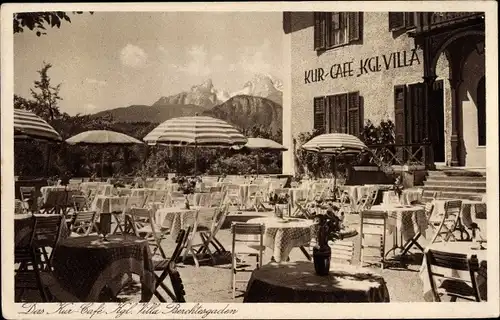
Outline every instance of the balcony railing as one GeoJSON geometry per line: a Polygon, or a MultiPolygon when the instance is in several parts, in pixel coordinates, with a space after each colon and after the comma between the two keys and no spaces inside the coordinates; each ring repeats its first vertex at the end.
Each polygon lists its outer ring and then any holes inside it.
{"type": "Polygon", "coordinates": [[[433,164],[431,143],[427,142],[422,143],[404,144],[395,144],[373,145],[368,146],[371,151],[369,162],[378,166],[384,171],[391,171],[393,166],[423,166],[428,169],[433,164]]]}
{"type": "Polygon", "coordinates": [[[417,26],[416,31],[421,32],[458,23],[466,21],[471,19],[475,19],[484,16],[484,12],[421,12],[416,14],[416,24],[417,26]]]}

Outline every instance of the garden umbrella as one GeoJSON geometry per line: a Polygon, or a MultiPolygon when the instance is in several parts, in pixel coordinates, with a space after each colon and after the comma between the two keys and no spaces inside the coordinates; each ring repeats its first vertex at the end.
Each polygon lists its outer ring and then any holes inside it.
{"type": "MultiPolygon", "coordinates": [[[[246,139],[248,140],[246,144],[242,146],[234,146],[233,149],[238,149],[236,150],[242,149],[259,150],[280,151],[284,151],[288,150],[287,148],[280,144],[274,141],[269,139],[259,138],[250,138],[246,139]]],[[[261,155],[257,154],[257,176],[259,173],[259,161],[260,156],[261,155]]]]}
{"type": "Polygon", "coordinates": [[[336,157],[340,155],[355,155],[367,150],[368,148],[360,139],[352,135],[341,133],[332,133],[328,134],[324,134],[314,137],[303,145],[301,148],[307,151],[333,155],[334,161],[334,189],[336,184],[336,174],[337,168],[336,157]]]}
{"type": "Polygon", "coordinates": [[[57,133],[53,127],[49,125],[46,121],[41,118],[33,113],[29,111],[18,109],[14,109],[14,140],[33,139],[50,141],[54,141],[58,142],[62,140],[61,136],[57,133]]]}
{"type": "MultiPolygon", "coordinates": [[[[50,125],[43,119],[32,112],[20,109],[14,109],[14,141],[33,140],[41,140],[49,142],[58,142],[62,141],[60,134],[50,125]]],[[[45,172],[46,175],[48,172],[48,167],[50,156],[50,147],[47,143],[46,149],[45,172]]]]}
{"type": "MultiPolygon", "coordinates": [[[[92,130],[83,132],[82,132],[66,140],[67,143],[73,145],[79,144],[90,145],[125,145],[142,144],[141,141],[129,136],[122,133],[106,130],[92,130]]],[[[101,158],[101,178],[103,175],[104,151],[101,158]]]]}
{"type": "MultiPolygon", "coordinates": [[[[206,116],[200,116],[196,115],[194,116],[178,117],[167,120],[154,129],[142,139],[149,145],[154,145],[159,144],[175,146],[204,147],[230,147],[238,145],[243,145],[248,141],[237,129],[228,123],[222,120],[206,116]]],[[[197,170],[196,163],[196,148],[195,151],[195,175],[197,170]]]]}

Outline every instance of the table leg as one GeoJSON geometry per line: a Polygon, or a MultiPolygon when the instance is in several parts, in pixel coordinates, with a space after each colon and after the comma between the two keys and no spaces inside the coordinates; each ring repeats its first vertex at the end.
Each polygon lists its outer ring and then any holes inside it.
{"type": "Polygon", "coordinates": [[[402,256],[406,255],[413,245],[415,245],[419,250],[423,252],[424,250],[424,248],[416,241],[420,238],[421,234],[419,231],[415,236],[408,240],[403,247],[403,250],[401,254],[402,256]]]}
{"type": "Polygon", "coordinates": [[[306,250],[304,246],[301,246],[299,247],[302,252],[309,261],[313,260],[312,259],[310,255],[307,250],[306,250]]]}

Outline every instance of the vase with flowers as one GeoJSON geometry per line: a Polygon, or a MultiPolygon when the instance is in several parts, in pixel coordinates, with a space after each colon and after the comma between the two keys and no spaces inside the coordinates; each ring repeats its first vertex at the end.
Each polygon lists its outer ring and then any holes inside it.
{"type": "Polygon", "coordinates": [[[278,194],[275,193],[271,194],[269,199],[269,203],[275,207],[275,216],[279,218],[283,218],[283,216],[289,216],[290,214],[290,199],[289,194],[278,194]]]}
{"type": "Polygon", "coordinates": [[[342,226],[342,221],[333,208],[330,208],[325,213],[315,214],[314,219],[316,234],[316,243],[313,248],[313,258],[316,275],[325,276],[329,274],[331,258],[331,249],[328,243],[330,241],[334,241],[342,238],[341,232],[342,226]]]}
{"type": "Polygon", "coordinates": [[[172,180],[178,183],[179,187],[178,186],[178,191],[180,191],[184,194],[185,198],[185,208],[188,209],[190,208],[189,200],[188,198],[190,194],[194,194],[196,189],[196,185],[201,182],[201,178],[198,176],[184,177],[186,176],[179,176],[172,180]]]}
{"type": "Polygon", "coordinates": [[[401,176],[397,176],[393,184],[390,189],[400,198],[402,194],[404,187],[402,181],[401,176]]]}

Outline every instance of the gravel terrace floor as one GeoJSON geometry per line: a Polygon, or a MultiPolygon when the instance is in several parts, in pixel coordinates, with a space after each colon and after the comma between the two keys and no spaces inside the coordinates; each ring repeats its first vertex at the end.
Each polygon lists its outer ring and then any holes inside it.
{"type": "MultiPolygon", "coordinates": [[[[185,288],[187,302],[218,302],[239,303],[243,301],[243,295],[246,285],[241,282],[237,288],[237,297],[232,300],[231,279],[231,269],[230,258],[224,257],[219,257],[216,265],[202,264],[198,269],[188,256],[186,263],[179,263],[177,266],[182,278],[185,288]]],[[[422,255],[417,248],[413,248],[412,260],[406,268],[391,268],[382,270],[378,268],[370,268],[375,272],[383,276],[387,284],[391,302],[424,302],[421,281],[419,275],[419,270],[422,260],[422,255]]],[[[239,221],[243,222],[256,217],[272,216],[272,212],[239,211],[232,208],[222,228],[217,235],[218,240],[225,246],[226,250],[231,251],[231,236],[229,227],[232,221],[239,221]]],[[[133,280],[130,284],[123,288],[117,298],[117,302],[140,302],[140,283],[138,278],[133,274],[133,280]]],[[[162,241],[162,246],[168,256],[172,253],[175,246],[174,240],[169,237],[162,241]]],[[[359,230],[359,215],[353,214],[347,216],[345,224],[359,230]]],[[[359,234],[351,239],[354,243],[355,248],[353,265],[359,265],[359,244],[360,238],[359,234]]],[[[200,214],[200,220],[198,230],[208,229],[211,223],[211,216],[200,214]]],[[[291,261],[303,261],[307,260],[299,248],[294,248],[289,257],[291,261]]],[[[26,292],[24,298],[30,301],[36,301],[36,292],[26,292]]],[[[264,254],[263,264],[269,263],[272,253],[268,248],[264,254]]],[[[387,236],[386,247],[390,248],[392,244],[392,236],[387,236]]],[[[420,244],[425,245],[425,238],[421,237],[420,244]]],[[[237,275],[241,277],[246,276],[250,277],[250,273],[237,275]]],[[[158,302],[157,298],[153,297],[152,302],[158,302]]]]}

